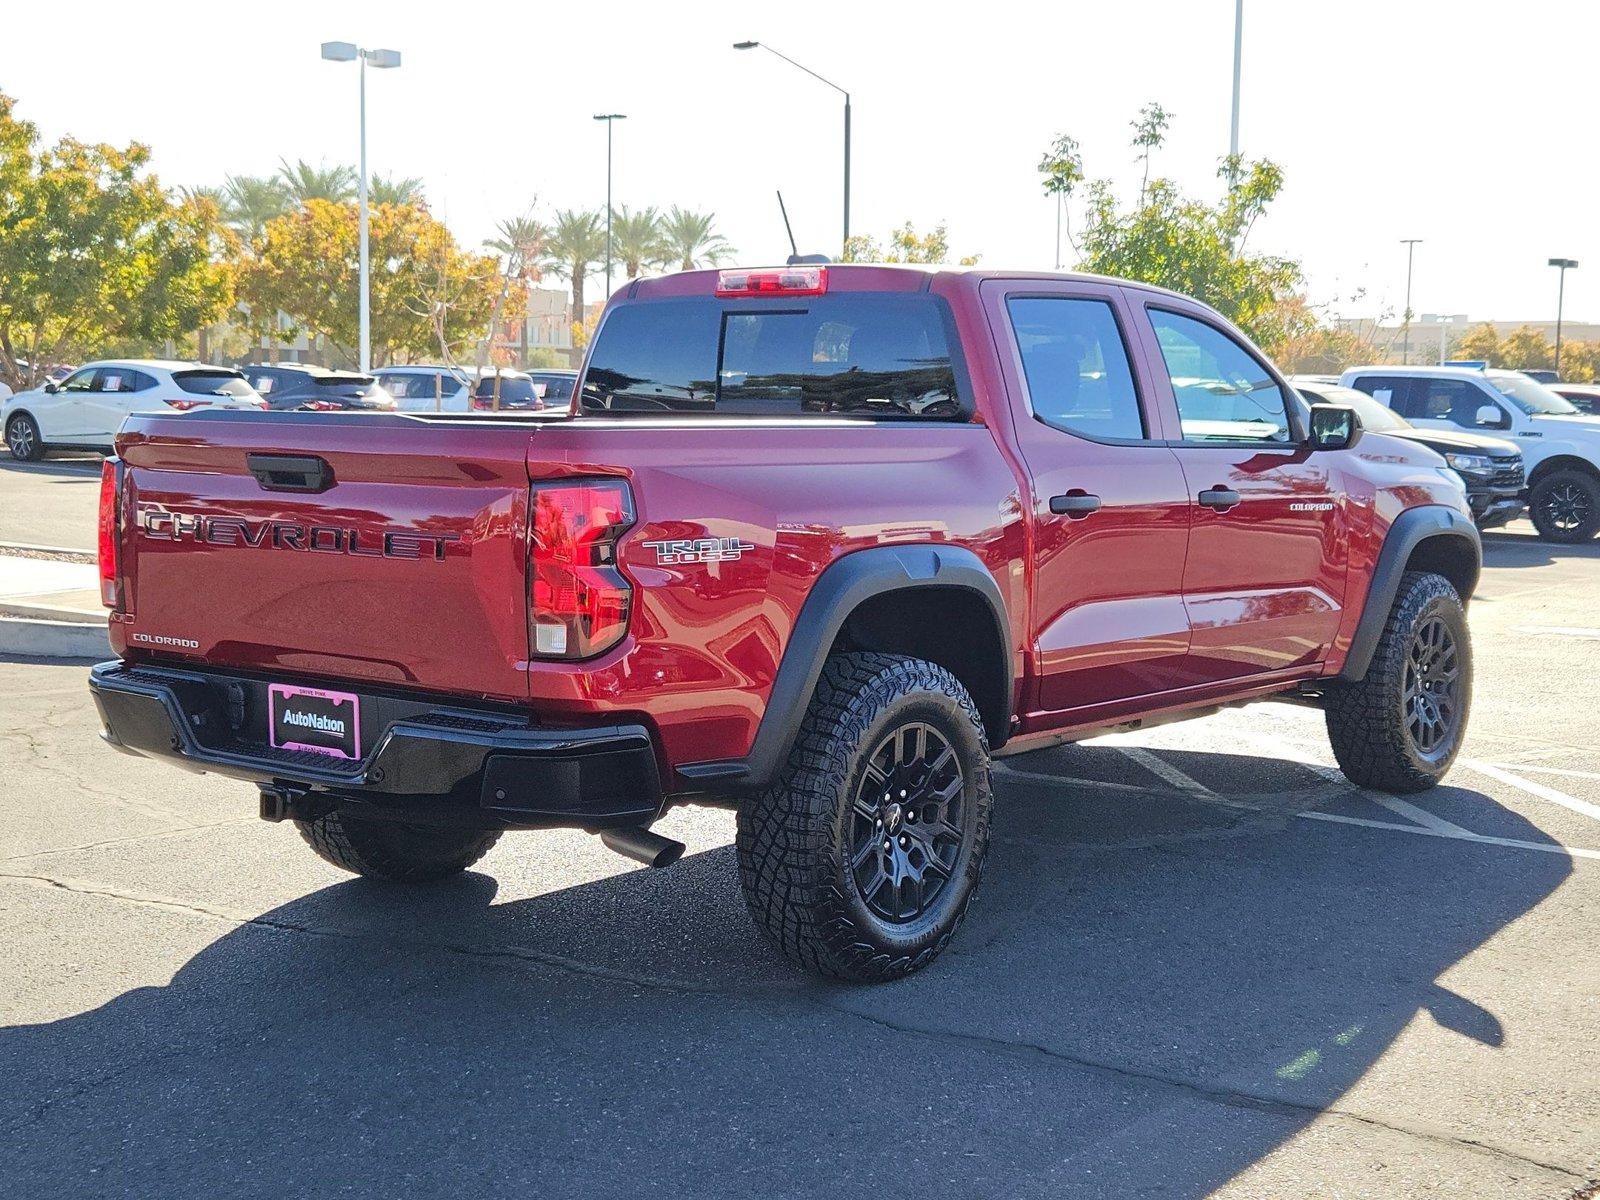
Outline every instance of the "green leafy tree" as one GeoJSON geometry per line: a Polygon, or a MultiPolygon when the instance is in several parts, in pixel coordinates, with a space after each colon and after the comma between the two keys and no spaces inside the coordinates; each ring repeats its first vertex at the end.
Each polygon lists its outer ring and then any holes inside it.
{"type": "Polygon", "coordinates": [[[368,192],[370,205],[384,204],[405,205],[426,209],[426,199],[422,179],[413,177],[399,178],[374,174],[370,179],[368,192]]]}
{"type": "MultiPolygon", "coordinates": [[[[853,235],[846,246],[842,261],[918,264],[942,264],[949,262],[948,226],[942,221],[926,234],[919,234],[908,220],[903,226],[891,232],[886,245],[867,235],[853,235]]],[[[978,260],[979,255],[968,255],[959,260],[960,265],[974,265],[978,260]]]]}
{"type": "Polygon", "coordinates": [[[1084,172],[1079,143],[1068,135],[1059,135],[1041,158],[1038,170],[1044,177],[1043,188],[1046,194],[1055,198],[1057,213],[1055,265],[1058,271],[1062,264],[1062,236],[1065,223],[1067,240],[1071,242],[1070,224],[1066,223],[1067,201],[1084,177],[1084,172]]]}
{"type": "Polygon", "coordinates": [[[604,257],[606,244],[603,215],[596,211],[560,210],[555,215],[555,220],[545,244],[545,269],[556,277],[570,281],[573,295],[575,328],[584,322],[585,281],[604,257]]]}
{"type": "Polygon", "coordinates": [[[733,248],[723,236],[714,232],[714,215],[686,210],[674,205],[662,222],[661,231],[664,244],[665,260],[677,262],[680,270],[692,270],[702,266],[713,266],[733,256],[733,248]]]}
{"type": "Polygon", "coordinates": [[[231,302],[232,276],[227,264],[216,260],[219,209],[210,195],[172,196],[146,169],[150,151],[137,143],[121,149],[67,139],[40,150],[36,127],[15,117],[15,100],[0,93],[0,374],[16,389],[35,385],[48,365],[121,339],[147,344],[182,338],[216,318],[231,302]]]}
{"type": "Polygon", "coordinates": [[[666,239],[661,216],[655,206],[632,212],[625,206],[620,206],[613,211],[612,241],[614,258],[623,266],[627,279],[634,279],[647,269],[670,260],[673,252],[666,239]]]}
{"type": "MultiPolygon", "coordinates": [[[[1554,365],[1554,345],[1543,333],[1531,326],[1524,325],[1515,330],[1503,340],[1500,346],[1499,365],[1515,370],[1536,369],[1551,369],[1554,365]]],[[[1568,348],[1563,345],[1563,359],[1565,364],[1568,348]]]]}
{"type": "Polygon", "coordinates": [[[1483,361],[1495,366],[1501,365],[1503,359],[1501,341],[1493,325],[1486,322],[1469,329],[1455,344],[1455,353],[1458,358],[1475,361],[1483,361]]]}
{"type": "Polygon", "coordinates": [[[1145,196],[1148,186],[1151,159],[1154,151],[1164,143],[1166,131],[1170,124],[1173,115],[1157,102],[1152,102],[1141,109],[1138,115],[1130,124],[1134,132],[1133,145],[1139,152],[1142,174],[1140,190],[1141,199],[1145,196]]]}
{"type": "Polygon", "coordinates": [[[323,200],[335,203],[346,203],[356,198],[359,180],[355,169],[347,165],[337,165],[331,168],[324,165],[314,167],[300,159],[292,166],[285,160],[280,160],[279,180],[295,203],[304,204],[311,200],[323,200]]]}
{"type": "MultiPolygon", "coordinates": [[[[461,250],[444,225],[419,208],[379,204],[370,215],[371,329],[374,358],[378,363],[430,353],[437,347],[442,328],[458,343],[466,345],[486,335],[499,289],[497,259],[461,250]]],[[[321,337],[348,358],[353,355],[359,340],[358,291],[358,216],[355,206],[312,198],[297,209],[269,222],[257,255],[241,264],[239,296],[253,314],[285,314],[297,331],[321,337]]]]}
{"type": "MultiPolygon", "coordinates": [[[[1283,302],[1301,292],[1303,276],[1298,263],[1291,259],[1246,253],[1244,247],[1254,223],[1282,190],[1283,171],[1270,161],[1249,163],[1230,157],[1218,172],[1225,186],[1221,201],[1209,202],[1184,195],[1170,179],[1146,179],[1136,203],[1124,208],[1109,181],[1100,178],[1085,185],[1085,214],[1079,243],[1080,269],[1163,286],[1194,297],[1217,308],[1263,345],[1278,344],[1306,332],[1306,310],[1283,302]]],[[[1151,104],[1134,123],[1135,142],[1145,157],[1161,143],[1170,114],[1151,104]]]]}
{"type": "Polygon", "coordinates": [[[225,221],[249,246],[261,237],[268,222],[281,215],[290,207],[291,201],[287,187],[277,177],[227,176],[222,190],[222,210],[225,221]]]}

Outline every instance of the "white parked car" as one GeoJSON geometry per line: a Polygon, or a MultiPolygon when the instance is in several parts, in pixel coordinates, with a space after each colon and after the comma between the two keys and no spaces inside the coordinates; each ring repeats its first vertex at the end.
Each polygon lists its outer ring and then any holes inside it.
{"type": "Polygon", "coordinates": [[[125,417],[132,413],[167,410],[186,413],[197,409],[266,410],[268,405],[236,369],[190,362],[151,360],[122,360],[91,363],[77,369],[59,384],[51,383],[11,396],[0,407],[0,427],[14,458],[34,462],[53,449],[109,450],[125,417]]]}
{"type": "Polygon", "coordinates": [[[1600,417],[1584,414],[1570,402],[1520,371],[1447,366],[1367,366],[1345,371],[1339,383],[1368,394],[1420,429],[1462,429],[1511,439],[1522,452],[1527,475],[1529,515],[1542,538],[1562,543],[1586,542],[1600,532],[1600,417]]]}
{"type": "Polygon", "coordinates": [[[441,365],[401,365],[379,368],[373,372],[379,383],[394,399],[400,411],[437,411],[461,413],[470,411],[470,396],[468,381],[473,374],[470,369],[464,371],[441,365]]]}

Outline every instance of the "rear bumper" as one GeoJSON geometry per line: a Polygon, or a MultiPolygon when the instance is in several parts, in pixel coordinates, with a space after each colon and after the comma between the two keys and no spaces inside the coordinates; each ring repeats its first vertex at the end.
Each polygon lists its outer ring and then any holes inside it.
{"type": "Polygon", "coordinates": [[[363,696],[363,720],[376,713],[378,737],[361,760],[349,762],[310,752],[275,749],[253,734],[261,728],[266,682],[241,675],[127,664],[115,660],[92,668],[89,684],[108,744],[130,754],[167,759],[187,769],[228,776],[318,799],[372,809],[401,819],[492,827],[597,829],[641,825],[659,816],[663,796],[650,732],[640,724],[568,729],[536,728],[517,716],[415,699],[363,696]]]}

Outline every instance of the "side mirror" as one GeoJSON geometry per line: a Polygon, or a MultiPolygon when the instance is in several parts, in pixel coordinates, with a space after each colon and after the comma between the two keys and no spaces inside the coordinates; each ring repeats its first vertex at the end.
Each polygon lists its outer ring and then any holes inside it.
{"type": "Polygon", "coordinates": [[[58,383],[51,381],[46,381],[43,386],[43,391],[47,394],[56,394],[60,389],[58,383]]]}
{"type": "Polygon", "coordinates": [[[1310,447],[1316,451],[1352,449],[1359,441],[1364,432],[1358,413],[1353,408],[1337,405],[1315,405],[1310,408],[1310,447]]]}
{"type": "Polygon", "coordinates": [[[1475,424],[1481,427],[1500,428],[1504,426],[1505,422],[1501,410],[1495,404],[1485,404],[1478,409],[1475,416],[1475,424]]]}

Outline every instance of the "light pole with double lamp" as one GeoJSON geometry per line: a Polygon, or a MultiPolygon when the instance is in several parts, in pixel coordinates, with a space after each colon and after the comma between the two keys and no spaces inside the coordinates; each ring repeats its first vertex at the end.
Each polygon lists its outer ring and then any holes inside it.
{"type": "MultiPolygon", "coordinates": [[[[595,114],[593,120],[605,122],[607,127],[607,174],[606,197],[606,297],[610,298],[612,283],[612,165],[613,129],[615,121],[626,119],[626,115],[618,113],[595,114]]],[[[584,314],[580,313],[576,318],[581,323],[584,319],[584,314]]]]}
{"type": "Polygon", "coordinates": [[[1555,343],[1554,368],[1558,381],[1560,376],[1564,296],[1564,278],[1566,270],[1578,268],[1579,264],[1577,260],[1565,258],[1549,258],[1548,265],[1559,269],[1558,296],[1558,306],[1555,343]]]}
{"type": "Polygon", "coordinates": [[[733,44],[733,48],[739,50],[764,49],[842,94],[844,98],[844,121],[843,140],[844,152],[843,175],[843,249],[847,250],[850,234],[851,137],[851,125],[852,113],[850,92],[771,47],[758,41],[743,41],[733,44]]]}
{"type": "Polygon", "coordinates": [[[370,373],[371,361],[370,330],[370,290],[368,194],[369,190],[366,144],[366,95],[365,72],[368,65],[381,69],[398,68],[401,64],[401,52],[388,49],[360,49],[356,44],[347,42],[326,42],[321,44],[321,57],[326,60],[340,62],[359,61],[359,173],[358,190],[359,224],[359,370],[364,374],[370,373]]]}

